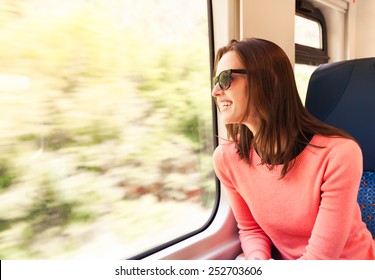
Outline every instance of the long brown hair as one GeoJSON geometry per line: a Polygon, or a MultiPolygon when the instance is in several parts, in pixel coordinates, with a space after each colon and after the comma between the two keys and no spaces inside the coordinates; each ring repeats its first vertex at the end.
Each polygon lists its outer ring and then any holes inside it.
{"type": "Polygon", "coordinates": [[[238,155],[250,165],[250,149],[255,148],[262,160],[262,164],[266,164],[272,169],[275,165],[283,164],[281,179],[292,168],[296,155],[308,144],[313,134],[342,137],[352,139],[350,135],[341,130],[323,123],[311,115],[304,107],[298,94],[292,66],[286,54],[279,46],[272,42],[262,39],[253,38],[240,41],[233,40],[226,46],[218,50],[215,61],[215,73],[218,62],[224,54],[230,51],[236,51],[244,67],[248,72],[247,78],[248,86],[248,98],[246,112],[242,119],[245,119],[249,113],[251,102],[261,125],[256,135],[244,124],[227,124],[228,137],[236,143],[238,155]]]}

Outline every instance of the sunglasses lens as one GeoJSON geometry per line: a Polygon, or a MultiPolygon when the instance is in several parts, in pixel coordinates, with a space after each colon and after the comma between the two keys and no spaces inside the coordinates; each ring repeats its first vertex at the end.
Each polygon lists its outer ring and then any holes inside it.
{"type": "Polygon", "coordinates": [[[222,90],[226,90],[229,88],[230,88],[232,80],[232,73],[245,74],[247,74],[247,71],[244,69],[227,69],[229,70],[222,71],[218,76],[213,78],[213,86],[216,86],[217,82],[222,90]]]}
{"type": "Polygon", "coordinates": [[[219,79],[219,84],[221,88],[221,89],[225,90],[229,88],[231,84],[231,72],[229,71],[224,71],[220,74],[219,79]]]}
{"type": "Polygon", "coordinates": [[[213,79],[212,77],[212,82],[213,86],[216,86],[217,82],[218,84],[219,78],[220,77],[214,77],[213,79]]]}

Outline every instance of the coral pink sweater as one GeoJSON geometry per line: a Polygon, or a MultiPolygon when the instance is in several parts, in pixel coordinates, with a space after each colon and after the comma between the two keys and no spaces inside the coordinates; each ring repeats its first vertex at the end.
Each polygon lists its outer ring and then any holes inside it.
{"type": "Polygon", "coordinates": [[[281,165],[270,170],[267,166],[261,164],[261,160],[253,148],[250,153],[251,165],[240,159],[236,151],[235,144],[230,142],[219,145],[214,152],[214,166],[216,174],[224,186],[229,201],[238,224],[240,240],[246,259],[256,258],[267,259],[271,258],[271,247],[272,243],[278,250],[282,259],[375,259],[375,243],[361,218],[360,208],[356,201],[362,172],[362,154],[360,148],[354,141],[336,137],[327,137],[315,135],[309,143],[324,147],[320,148],[308,146],[297,156],[294,167],[288,172],[284,178],[280,179],[281,165]]]}

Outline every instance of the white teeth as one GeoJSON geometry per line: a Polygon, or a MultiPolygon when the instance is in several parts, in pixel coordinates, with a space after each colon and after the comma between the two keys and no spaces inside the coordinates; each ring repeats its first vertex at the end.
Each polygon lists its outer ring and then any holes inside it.
{"type": "Polygon", "coordinates": [[[220,103],[222,109],[223,107],[223,109],[227,108],[232,105],[232,102],[230,102],[224,101],[220,103]]]}

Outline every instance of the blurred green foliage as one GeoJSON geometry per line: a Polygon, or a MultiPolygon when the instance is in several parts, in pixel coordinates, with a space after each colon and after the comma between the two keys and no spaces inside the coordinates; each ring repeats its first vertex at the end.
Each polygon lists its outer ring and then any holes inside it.
{"type": "Polygon", "coordinates": [[[13,182],[15,177],[15,173],[12,172],[14,172],[12,167],[8,164],[7,160],[3,159],[0,159],[0,192],[10,186],[13,182]]]}
{"type": "MultiPolygon", "coordinates": [[[[145,239],[147,228],[136,229],[144,233],[135,235],[129,231],[136,224],[133,217],[117,213],[144,196],[153,195],[142,223],[151,227],[156,214],[148,213],[152,207],[165,225],[158,224],[158,228],[170,223],[171,212],[176,214],[172,218],[179,221],[182,208],[176,212],[176,204],[157,204],[166,201],[191,202],[203,209],[212,209],[215,189],[211,164],[212,146],[211,109],[207,24],[204,13],[197,13],[197,1],[140,1],[115,0],[57,1],[47,0],[19,1],[7,0],[0,3],[0,100],[2,107],[0,118],[2,160],[0,164],[0,200],[3,210],[0,216],[0,258],[52,258],[77,249],[84,243],[86,231],[96,236],[94,229],[100,221],[109,221],[128,231],[121,230],[121,242],[130,246],[137,236],[145,239]]],[[[146,242],[145,247],[155,246],[146,242]]]]}

